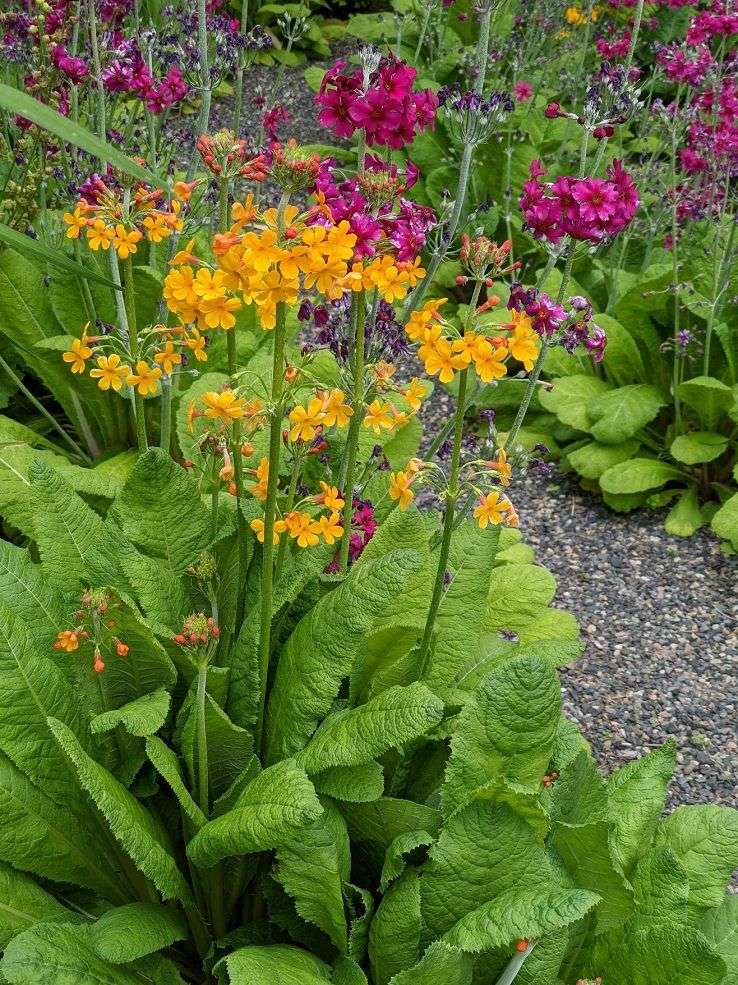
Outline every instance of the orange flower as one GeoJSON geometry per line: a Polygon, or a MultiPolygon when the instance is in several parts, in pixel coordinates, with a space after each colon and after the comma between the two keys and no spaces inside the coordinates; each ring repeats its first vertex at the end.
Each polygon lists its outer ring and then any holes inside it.
{"type": "Polygon", "coordinates": [[[162,370],[158,367],[149,366],[145,361],[141,360],[136,363],[136,373],[128,375],[127,380],[128,384],[137,387],[138,391],[142,396],[151,395],[155,395],[157,391],[157,384],[162,374],[162,370]]]}
{"type": "Polygon", "coordinates": [[[121,363],[121,358],[116,352],[108,356],[102,355],[97,358],[97,367],[90,371],[91,378],[98,380],[98,387],[105,391],[111,388],[117,392],[121,390],[130,372],[130,367],[121,363]]]}
{"type": "Polygon", "coordinates": [[[113,244],[119,258],[125,260],[137,252],[137,243],[143,238],[141,233],[138,229],[127,230],[123,224],[119,223],[115,225],[113,244]]]}
{"type": "Polygon", "coordinates": [[[58,633],[56,641],[53,645],[53,649],[58,650],[63,650],[67,652],[72,652],[77,650],[79,646],[78,634],[74,631],[65,630],[58,633]]]}
{"type": "Polygon", "coordinates": [[[88,346],[86,336],[73,339],[71,346],[69,351],[64,352],[62,357],[64,361],[71,364],[71,372],[74,374],[80,374],[84,373],[86,366],[86,360],[90,358],[93,353],[93,349],[88,346]]]}
{"type": "Polygon", "coordinates": [[[167,341],[163,349],[154,355],[154,361],[161,366],[164,373],[168,375],[172,374],[174,367],[182,364],[182,354],[175,349],[173,342],[167,341]]]}
{"type": "Polygon", "coordinates": [[[227,389],[221,392],[209,391],[203,394],[202,400],[206,407],[205,416],[212,419],[220,419],[226,424],[243,418],[245,411],[244,401],[238,397],[232,390],[227,389]]]}
{"type": "Polygon", "coordinates": [[[319,518],[317,524],[317,531],[328,545],[333,545],[335,541],[341,538],[343,534],[343,528],[340,521],[340,516],[338,512],[332,511],[330,516],[322,515],[319,518]]]}

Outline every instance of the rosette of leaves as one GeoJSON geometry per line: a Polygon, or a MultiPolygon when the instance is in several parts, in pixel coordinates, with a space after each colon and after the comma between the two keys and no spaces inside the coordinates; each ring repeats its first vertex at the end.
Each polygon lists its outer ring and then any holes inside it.
{"type": "Polygon", "coordinates": [[[258,727],[263,690],[258,668],[258,555],[252,559],[241,626],[236,625],[234,522],[223,503],[216,542],[195,481],[160,451],[140,457],[106,509],[94,510],[46,460],[30,464],[27,481],[35,507],[30,548],[0,544],[0,934],[4,951],[0,972],[10,983],[121,985],[218,981],[232,985],[346,983],[494,982],[516,960],[523,981],[555,981],[617,967],[622,955],[654,953],[677,937],[672,963],[705,960],[715,983],[729,966],[734,910],[722,905],[722,885],[735,862],[735,814],[713,807],[658,822],[673,751],[666,749],[602,782],[579,735],[561,716],[555,665],[578,654],[576,624],[549,606],[554,583],[515,536],[463,526],[456,532],[426,680],[417,679],[417,647],[431,590],[436,522],[414,510],[391,513],[343,582],[322,573],[328,558],[318,550],[301,552],[288,562],[274,598],[274,641],[262,729],[258,727]],[[105,670],[96,675],[84,646],[73,652],[51,649],[87,590],[105,591],[108,619],[129,652],[105,654],[105,670]],[[203,670],[171,641],[184,616],[208,603],[216,606],[221,631],[214,659],[203,670]],[[658,909],[669,878],[689,897],[680,911],[690,929],[676,934],[671,911],[658,909]],[[536,942],[530,952],[515,950],[521,937],[536,942]]]}

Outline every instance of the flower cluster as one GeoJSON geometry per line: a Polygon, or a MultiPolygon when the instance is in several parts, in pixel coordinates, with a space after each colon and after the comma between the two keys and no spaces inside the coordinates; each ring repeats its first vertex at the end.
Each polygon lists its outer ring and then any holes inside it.
{"type": "Polygon", "coordinates": [[[172,642],[185,649],[195,650],[201,647],[208,647],[220,637],[220,630],[213,617],[206,617],[203,612],[190,614],[184,621],[181,631],[172,637],[172,642]]]}
{"type": "Polygon", "coordinates": [[[366,142],[370,146],[384,146],[399,149],[412,142],[417,133],[433,127],[438,103],[436,95],[430,90],[413,90],[416,70],[391,54],[377,61],[373,71],[359,69],[349,72],[346,61],[338,61],[324,75],[316,100],[321,109],[319,117],[321,123],[340,137],[350,137],[358,130],[363,130],[366,142]]]}
{"type": "Polygon", "coordinates": [[[561,304],[554,301],[545,293],[534,288],[525,288],[519,284],[512,284],[508,306],[514,317],[525,318],[536,334],[546,339],[549,345],[559,345],[571,354],[582,344],[591,355],[595,363],[599,363],[603,358],[607,341],[605,331],[594,323],[591,303],[585,298],[576,295],[568,299],[568,310],[561,304]]]}
{"type": "MultiPolygon", "coordinates": [[[[343,532],[340,511],[346,503],[337,487],[321,481],[321,493],[306,497],[275,519],[273,530],[273,541],[276,545],[285,533],[301,548],[314,547],[322,542],[331,546],[341,539],[343,532]],[[324,508],[325,512],[315,513],[316,509],[324,508]]],[[[249,524],[260,544],[265,542],[265,521],[261,518],[256,518],[249,524]]],[[[268,474],[268,462],[263,458],[259,468],[268,474]]]]}
{"type": "Polygon", "coordinates": [[[111,606],[115,604],[109,593],[104,590],[88,590],[82,594],[80,608],[75,612],[73,629],[59,631],[53,646],[53,650],[71,653],[77,651],[81,645],[91,644],[93,651],[93,671],[98,674],[103,672],[106,665],[102,654],[114,654],[121,658],[127,657],[131,648],[115,634],[116,620],[111,617],[111,606]]]}
{"type": "Polygon", "coordinates": [[[135,95],[144,103],[149,111],[158,114],[182,101],[188,93],[189,88],[180,67],[175,64],[169,66],[165,75],[157,81],[134,41],[126,40],[119,45],[111,62],[102,70],[101,77],[105,88],[108,92],[135,95]]]}
{"type": "Polygon", "coordinates": [[[534,236],[556,244],[565,234],[575,239],[596,243],[616,235],[629,225],[638,207],[640,200],[633,180],[623,169],[620,161],[614,160],[608,171],[608,179],[560,177],[549,184],[540,180],[547,173],[536,159],[530,166],[530,179],[524,183],[520,203],[526,226],[534,236]]]}

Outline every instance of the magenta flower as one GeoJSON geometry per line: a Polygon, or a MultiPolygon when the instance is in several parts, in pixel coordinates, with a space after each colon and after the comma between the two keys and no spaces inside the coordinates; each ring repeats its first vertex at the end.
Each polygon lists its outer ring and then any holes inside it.
{"type": "Polygon", "coordinates": [[[521,102],[529,101],[533,94],[533,87],[529,82],[521,80],[514,85],[513,90],[516,101],[521,102]]]}

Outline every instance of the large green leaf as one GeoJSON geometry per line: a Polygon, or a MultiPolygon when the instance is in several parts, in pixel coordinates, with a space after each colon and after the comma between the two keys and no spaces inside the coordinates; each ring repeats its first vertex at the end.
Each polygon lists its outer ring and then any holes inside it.
{"type": "MultiPolygon", "coordinates": [[[[205,707],[205,728],[207,739],[207,748],[209,788],[214,798],[221,796],[237,778],[253,751],[253,738],[250,732],[234,724],[210,694],[206,694],[205,707]]],[[[181,744],[184,757],[189,769],[190,778],[194,783],[195,769],[197,716],[194,702],[182,733],[181,744]]]]}
{"type": "Polygon", "coordinates": [[[589,428],[595,440],[607,444],[619,444],[632,437],[647,424],[654,419],[665,402],[663,395],[656,387],[646,384],[633,384],[610,391],[594,398],[587,403],[586,412],[591,422],[589,428]]]}
{"type": "Polygon", "coordinates": [[[607,470],[631,459],[639,451],[640,443],[636,438],[621,443],[605,445],[597,442],[590,442],[567,453],[567,460],[579,475],[587,479],[599,479],[607,470]]]}
{"type": "Polygon", "coordinates": [[[485,677],[459,717],[451,744],[452,753],[447,767],[443,793],[444,812],[448,814],[465,804],[487,785],[508,783],[518,789],[536,792],[551,759],[560,716],[560,689],[556,673],[547,662],[532,657],[511,660],[485,677]]]}
{"type": "Polygon", "coordinates": [[[99,956],[94,949],[87,929],[76,925],[46,923],[38,925],[14,938],[7,947],[0,968],[0,972],[11,985],[99,985],[141,985],[148,979],[136,971],[109,963],[99,956]]]}
{"type": "MultiPolygon", "coordinates": [[[[87,816],[71,810],[66,804],[57,804],[30,781],[4,754],[0,754],[0,858],[19,869],[34,873],[46,879],[78,885],[95,891],[103,897],[116,902],[125,902],[126,894],[122,887],[122,880],[110,853],[100,850],[100,831],[87,816]]],[[[68,781],[70,795],[72,790],[68,781]]]]}
{"type": "Polygon", "coordinates": [[[339,810],[328,802],[324,802],[324,813],[310,825],[302,829],[297,837],[278,848],[276,877],[294,900],[297,913],[304,919],[320,928],[341,952],[346,952],[348,930],[344,908],[342,890],[350,875],[350,847],[346,824],[339,810]]]}
{"type": "Polygon", "coordinates": [[[306,774],[290,760],[285,760],[265,770],[246,786],[239,796],[234,807],[225,814],[210,821],[197,833],[188,846],[188,855],[197,866],[210,867],[224,857],[268,850],[288,843],[322,814],[323,809],[306,774]]]}
{"type": "Polygon", "coordinates": [[[700,508],[697,488],[693,486],[684,491],[671,508],[664,521],[664,527],[667,533],[675,536],[690,537],[705,523],[706,519],[700,508]]]}
{"type": "Polygon", "coordinates": [[[183,780],[179,761],[175,752],[156,736],[149,736],[146,742],[146,753],[157,771],[164,779],[171,788],[185,813],[197,830],[206,823],[207,817],[195,802],[183,780]]]}
{"type": "Polygon", "coordinates": [[[447,943],[463,951],[477,953],[497,948],[510,947],[516,940],[538,938],[565,927],[583,918],[598,902],[600,898],[596,894],[579,889],[562,888],[548,891],[544,887],[524,890],[516,888],[505,892],[461,918],[443,937],[447,943]]]}
{"type": "Polygon", "coordinates": [[[543,389],[539,395],[541,405],[548,411],[555,413],[560,422],[581,431],[589,431],[591,423],[587,408],[594,400],[611,389],[611,385],[598,377],[589,375],[573,375],[555,379],[550,390],[543,389]]]}
{"type": "Polygon", "coordinates": [[[311,778],[317,792],[331,797],[336,800],[358,803],[376,800],[382,795],[384,788],[384,777],[381,765],[373,761],[358,766],[346,767],[333,767],[315,774],[311,778]]]}
{"type": "Polygon", "coordinates": [[[17,547],[3,540],[0,544],[0,601],[11,607],[14,613],[23,621],[40,652],[48,652],[61,629],[65,628],[68,615],[65,610],[60,597],[53,589],[49,580],[32,560],[28,551],[17,547]]]}
{"type": "Polygon", "coordinates": [[[0,862],[0,948],[4,949],[13,937],[40,922],[68,922],[74,919],[73,914],[28,876],[0,862]]]}
{"type": "Polygon", "coordinates": [[[617,320],[606,314],[596,314],[595,319],[598,326],[606,331],[607,343],[602,364],[607,378],[611,380],[618,386],[640,382],[646,377],[646,372],[639,348],[628,330],[617,320]]]}
{"type": "Polygon", "coordinates": [[[715,805],[697,805],[678,808],[660,823],[654,837],[654,847],[669,848],[684,867],[689,877],[691,902],[700,907],[719,906],[723,899],[726,887],[734,870],[738,865],[738,810],[715,805]]]}
{"type": "Polygon", "coordinates": [[[519,631],[526,626],[546,608],[553,599],[556,587],[556,582],[552,574],[543,566],[528,564],[507,564],[495,569],[491,574],[488,600],[485,619],[485,628],[488,632],[501,629],[519,631]]]}
{"type": "Polygon", "coordinates": [[[735,403],[735,396],[731,388],[721,381],[713,377],[701,376],[683,382],[679,385],[678,392],[679,396],[683,402],[696,411],[701,423],[706,430],[712,431],[717,428],[721,420],[735,403]]]}
{"type": "Polygon", "coordinates": [[[431,847],[434,840],[428,832],[420,830],[403,833],[394,838],[388,847],[385,856],[380,879],[380,891],[385,891],[388,885],[402,874],[408,863],[405,855],[409,856],[418,849],[431,847]]]}
{"type": "Polygon", "coordinates": [[[635,458],[611,468],[604,472],[600,478],[600,486],[605,492],[615,494],[632,494],[659,488],[672,481],[679,481],[684,482],[686,478],[683,472],[674,466],[660,460],[647,458],[635,458]]]}
{"type": "Polygon", "coordinates": [[[607,985],[719,985],[725,981],[726,965],[702,934],[692,929],[684,928],[665,928],[649,933],[632,932],[626,935],[618,949],[610,953],[607,965],[607,985]]]}
{"type": "Polygon", "coordinates": [[[433,835],[437,832],[440,821],[440,813],[427,805],[392,797],[383,797],[370,803],[343,804],[342,811],[347,820],[352,840],[376,844],[381,848],[382,857],[395,838],[406,833],[425,829],[433,835]]]}
{"type": "Polygon", "coordinates": [[[719,908],[708,911],[704,916],[701,925],[701,929],[707,939],[725,963],[727,968],[727,975],[722,980],[722,985],[737,985],[738,981],[738,896],[728,895],[719,908]]]}
{"type": "Polygon", "coordinates": [[[187,924],[179,910],[154,903],[137,902],[106,911],[89,929],[89,936],[93,949],[101,958],[114,964],[122,964],[134,961],[188,937],[187,924]]]}
{"type": "Polygon", "coordinates": [[[12,114],[17,115],[31,121],[66,142],[76,146],[102,161],[110,164],[119,171],[150,184],[161,186],[167,184],[161,178],[123,153],[113,145],[57,111],[24,92],[5,84],[0,84],[0,105],[12,114]]]}
{"type": "Polygon", "coordinates": [[[115,838],[140,870],[156,887],[164,899],[178,899],[186,904],[190,902],[190,890],[172,854],[169,838],[163,824],[102,766],[85,753],[73,734],[61,721],[50,717],[49,724],[61,748],[74,766],[81,784],[105,818],[115,838]]]}
{"type": "Polygon", "coordinates": [[[267,761],[272,762],[299,751],[328,712],[343,680],[350,672],[362,640],[392,598],[400,592],[406,580],[419,564],[419,555],[410,551],[397,551],[356,566],[340,586],[322,599],[298,624],[281,653],[268,706],[266,737],[267,761]]]}
{"type": "Polygon", "coordinates": [[[230,985],[324,985],[331,980],[331,968],[317,957],[300,948],[283,945],[251,946],[239,949],[224,958],[216,967],[216,971],[222,967],[226,968],[230,985]]]}
{"type": "Polygon", "coordinates": [[[430,939],[442,935],[466,914],[508,890],[555,888],[561,884],[535,831],[522,817],[507,805],[476,801],[459,810],[447,820],[424,868],[421,883],[423,917],[430,939]]]}
{"type": "Polygon", "coordinates": [[[370,928],[368,949],[373,979],[376,985],[385,985],[396,974],[415,965],[419,958],[422,922],[419,878],[416,869],[408,869],[385,893],[375,913],[370,928]]]}
{"type": "Polygon", "coordinates": [[[391,749],[420,737],[440,721],[443,715],[443,704],[423,683],[417,682],[406,687],[394,686],[360,707],[340,711],[329,716],[319,728],[306,747],[294,758],[310,775],[331,767],[361,765],[391,749]]]}
{"type": "Polygon", "coordinates": [[[738,493],[729,498],[714,515],[711,522],[712,530],[720,537],[730,542],[734,550],[738,551],[738,493]]]}
{"type": "Polygon", "coordinates": [[[120,725],[131,735],[142,737],[153,735],[161,728],[165,721],[169,710],[170,694],[162,688],[142,696],[114,710],[102,713],[94,717],[90,723],[90,729],[93,734],[109,731],[120,725]]]}
{"type": "Polygon", "coordinates": [[[395,975],[390,981],[390,985],[438,985],[442,982],[446,985],[471,985],[473,965],[471,958],[442,941],[437,941],[430,946],[416,965],[395,975]]]}
{"type": "Polygon", "coordinates": [[[728,437],[714,432],[698,431],[681,435],[673,440],[670,450],[671,454],[677,461],[690,465],[694,465],[712,461],[722,455],[728,447],[729,443],[728,437]]]}

